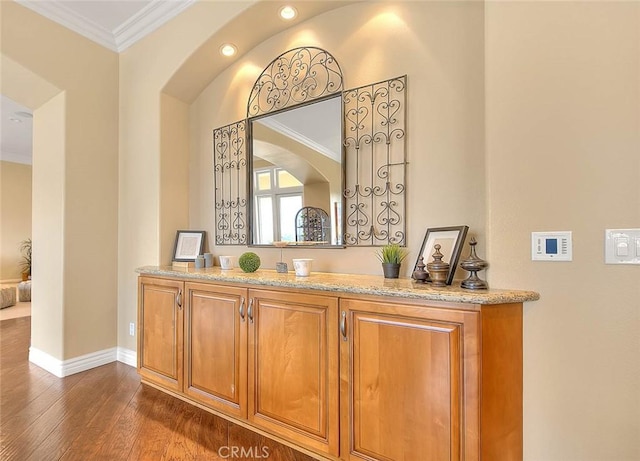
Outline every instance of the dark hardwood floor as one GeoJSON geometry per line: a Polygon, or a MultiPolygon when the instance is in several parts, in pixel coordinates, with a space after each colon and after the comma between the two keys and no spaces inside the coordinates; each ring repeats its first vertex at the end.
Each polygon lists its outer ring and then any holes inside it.
{"type": "Polygon", "coordinates": [[[235,460],[308,461],[312,458],[145,385],[141,384],[135,368],[116,362],[60,379],[28,362],[28,350],[30,342],[30,317],[0,321],[0,460],[32,461],[61,460],[104,461],[131,460],[235,460]]]}

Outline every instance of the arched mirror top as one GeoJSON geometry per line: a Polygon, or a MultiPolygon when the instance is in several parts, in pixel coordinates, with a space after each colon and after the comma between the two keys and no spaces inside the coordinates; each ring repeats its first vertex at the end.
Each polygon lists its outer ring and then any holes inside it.
{"type": "Polygon", "coordinates": [[[343,92],[343,78],[341,69],[336,59],[328,51],[315,47],[299,47],[287,51],[276,58],[265,68],[254,84],[247,105],[247,117],[249,118],[319,99],[343,92]]]}

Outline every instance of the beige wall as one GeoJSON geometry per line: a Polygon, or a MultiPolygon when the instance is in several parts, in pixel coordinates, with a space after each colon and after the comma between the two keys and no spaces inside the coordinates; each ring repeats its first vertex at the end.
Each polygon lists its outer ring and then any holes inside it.
{"type": "Polygon", "coordinates": [[[604,228],[640,227],[640,2],[491,2],[486,9],[486,89],[488,233],[491,282],[496,286],[524,287],[541,292],[540,301],[526,305],[524,320],[524,425],[525,459],[531,461],[640,460],[640,266],[612,266],[604,264],[604,228]],[[531,231],[573,230],[573,261],[560,263],[530,262],[530,235],[531,231]]]}
{"type": "Polygon", "coordinates": [[[10,162],[0,161],[0,281],[20,280],[22,271],[20,265],[22,258],[20,247],[22,241],[31,237],[32,169],[31,165],[10,162]]]}
{"type": "Polygon", "coordinates": [[[34,110],[33,193],[33,247],[34,273],[43,280],[34,284],[32,302],[32,346],[61,361],[116,346],[117,258],[118,136],[118,55],[13,2],[1,1],[0,5],[2,49],[2,93],[34,110]]]}
{"type": "MultiPolygon", "coordinates": [[[[65,299],[65,211],[65,153],[66,147],[65,140],[67,103],[66,92],[62,92],[34,110],[33,179],[33,254],[32,301],[32,329],[31,346],[59,359],[64,359],[66,339],[65,328],[65,316],[69,314],[65,299]]],[[[68,335],[76,333],[67,330],[68,335]]]]}

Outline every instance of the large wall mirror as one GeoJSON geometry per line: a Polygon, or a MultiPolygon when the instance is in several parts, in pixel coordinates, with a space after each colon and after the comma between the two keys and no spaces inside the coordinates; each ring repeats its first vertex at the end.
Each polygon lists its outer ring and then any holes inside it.
{"type": "Polygon", "coordinates": [[[405,244],[405,176],[406,164],[405,145],[406,75],[344,91],[342,73],[336,59],[325,50],[313,47],[303,47],[290,50],[277,57],[262,72],[253,86],[248,100],[247,119],[213,130],[216,245],[287,246],[301,245],[322,248],[350,246],[375,246],[391,243],[405,244]]]}
{"type": "Polygon", "coordinates": [[[338,95],[249,119],[250,162],[251,236],[253,245],[270,245],[274,242],[285,242],[289,245],[342,246],[344,198],[344,167],[342,117],[342,97],[338,95]]]}

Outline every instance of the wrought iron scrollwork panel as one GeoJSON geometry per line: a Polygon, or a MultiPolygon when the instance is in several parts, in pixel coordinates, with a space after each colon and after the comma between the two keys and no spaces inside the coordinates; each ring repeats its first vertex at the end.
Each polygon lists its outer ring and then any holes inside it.
{"type": "Polygon", "coordinates": [[[215,218],[215,239],[216,245],[247,245],[247,174],[246,121],[243,120],[214,130],[213,135],[215,218]]]}
{"type": "Polygon", "coordinates": [[[301,47],[287,51],[272,61],[264,70],[254,84],[247,106],[247,118],[279,110],[294,105],[317,99],[341,92],[343,88],[342,72],[339,65],[333,56],[323,49],[312,47],[301,47]]]}
{"type": "Polygon", "coordinates": [[[375,246],[390,243],[406,244],[405,193],[406,160],[405,147],[406,95],[406,75],[392,79],[343,92],[345,133],[346,181],[344,193],[346,201],[345,244],[351,246],[375,246]]]}

